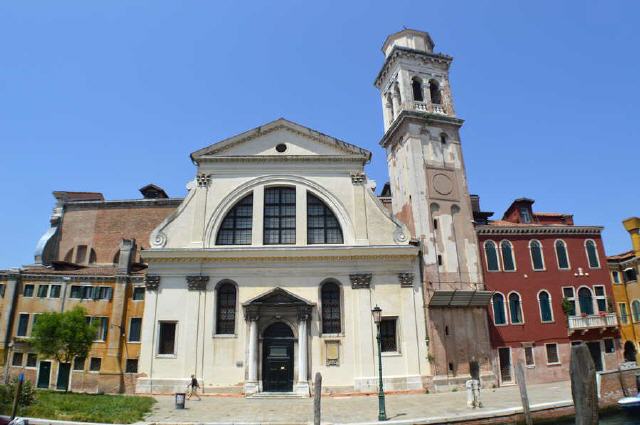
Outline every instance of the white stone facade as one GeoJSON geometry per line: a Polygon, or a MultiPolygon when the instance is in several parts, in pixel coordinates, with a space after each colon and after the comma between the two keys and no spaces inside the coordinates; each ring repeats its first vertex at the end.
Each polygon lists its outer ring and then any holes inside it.
{"type": "Polygon", "coordinates": [[[151,237],[151,248],[143,253],[152,280],[146,298],[142,339],[138,392],[167,393],[183,389],[193,373],[208,392],[243,392],[247,394],[268,390],[284,375],[268,371],[276,364],[288,369],[290,385],[282,390],[307,395],[315,372],[322,373],[324,387],[337,391],[376,391],[377,385],[376,329],[370,312],[375,305],[381,306],[387,325],[395,328],[395,349],[383,352],[384,378],[388,389],[420,389],[431,374],[427,360],[424,306],[417,247],[410,243],[408,229],[389,214],[373,193],[364,171],[370,152],[282,119],[213,145],[191,155],[198,168],[196,177],[188,186],[189,192],[179,209],[155,230],[151,237]],[[265,244],[265,192],[275,187],[295,189],[295,220],[290,216],[288,226],[295,222],[294,238],[283,244],[265,244]],[[307,197],[319,199],[338,221],[343,243],[309,243],[307,197]],[[242,223],[252,222],[248,245],[220,245],[217,236],[228,213],[247,196],[252,194],[251,217],[242,223]],[[327,281],[339,285],[340,325],[338,332],[323,333],[323,302],[321,289],[327,281]],[[220,286],[223,282],[235,287],[234,322],[223,334],[217,326],[220,286]],[[275,323],[284,323],[293,335],[282,340],[287,364],[267,355],[265,346],[275,340],[265,336],[265,330],[275,323]],[[173,351],[166,344],[165,329],[175,329],[173,351]]]}

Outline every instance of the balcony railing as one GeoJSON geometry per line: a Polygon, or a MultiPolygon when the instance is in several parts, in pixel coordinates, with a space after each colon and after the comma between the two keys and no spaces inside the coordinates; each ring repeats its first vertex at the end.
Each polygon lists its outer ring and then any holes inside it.
{"type": "Polygon", "coordinates": [[[436,113],[441,114],[445,114],[444,108],[439,104],[433,104],[433,112],[436,113]]]}
{"type": "Polygon", "coordinates": [[[577,331],[585,332],[592,329],[600,329],[602,332],[608,328],[615,327],[618,325],[617,318],[615,313],[608,313],[604,314],[600,314],[583,316],[569,316],[568,326],[570,334],[577,331]]]}
{"type": "Polygon", "coordinates": [[[445,111],[442,105],[438,104],[429,104],[425,102],[421,102],[415,101],[413,103],[413,109],[417,111],[427,112],[431,112],[439,114],[445,114],[445,111]]]}

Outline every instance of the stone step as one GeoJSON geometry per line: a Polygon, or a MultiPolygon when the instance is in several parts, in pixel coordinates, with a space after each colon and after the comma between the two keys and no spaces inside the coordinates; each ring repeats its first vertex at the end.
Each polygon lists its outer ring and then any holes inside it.
{"type": "Polygon", "coordinates": [[[246,397],[248,399],[299,399],[310,398],[302,394],[291,392],[259,392],[246,397]]]}

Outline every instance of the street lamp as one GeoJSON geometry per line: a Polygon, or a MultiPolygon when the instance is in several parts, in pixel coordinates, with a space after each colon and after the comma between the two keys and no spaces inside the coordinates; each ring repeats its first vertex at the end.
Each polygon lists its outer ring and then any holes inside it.
{"type": "Polygon", "coordinates": [[[380,325],[382,317],[382,309],[376,305],[372,310],[372,316],[377,328],[378,361],[379,369],[378,371],[379,375],[379,390],[378,394],[379,408],[379,412],[378,421],[385,421],[387,420],[385,408],[385,399],[383,387],[382,366],[382,358],[381,354],[382,350],[381,340],[380,325]]]}

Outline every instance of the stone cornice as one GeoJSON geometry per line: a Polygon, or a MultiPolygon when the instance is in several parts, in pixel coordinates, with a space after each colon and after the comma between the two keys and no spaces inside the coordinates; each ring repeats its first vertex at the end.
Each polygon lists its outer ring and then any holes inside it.
{"type": "Polygon", "coordinates": [[[369,161],[358,155],[274,155],[247,155],[245,156],[211,156],[198,158],[200,163],[225,162],[249,162],[253,163],[258,162],[272,162],[276,163],[287,162],[334,162],[338,161],[343,162],[350,162],[365,163],[369,161]]]}
{"type": "Polygon", "coordinates": [[[385,148],[392,142],[395,131],[402,125],[405,120],[414,119],[425,121],[428,123],[445,124],[453,125],[460,128],[464,122],[462,119],[445,115],[426,112],[407,110],[406,109],[401,111],[400,115],[394,120],[392,124],[387,130],[378,144],[385,148]]]}
{"type": "Polygon", "coordinates": [[[595,235],[599,235],[604,228],[600,226],[524,226],[513,225],[515,226],[503,226],[481,225],[476,227],[476,231],[478,235],[494,235],[517,234],[572,234],[595,235]]]}
{"type": "Polygon", "coordinates": [[[203,160],[209,158],[209,155],[215,155],[220,153],[239,143],[245,142],[265,135],[278,130],[285,130],[305,138],[309,138],[318,142],[339,148],[344,151],[356,156],[361,160],[368,162],[371,158],[371,152],[367,150],[322,133],[312,129],[287,120],[282,118],[269,123],[221,141],[215,144],[192,153],[190,158],[197,163],[203,160]]]}
{"type": "Polygon", "coordinates": [[[451,56],[439,53],[430,53],[404,47],[394,46],[390,54],[385,59],[385,61],[374,82],[374,86],[378,88],[384,78],[388,73],[389,69],[393,66],[394,62],[397,61],[400,56],[404,57],[408,57],[421,60],[425,62],[434,63],[445,64],[448,68],[453,59],[451,56]]]}
{"type": "Polygon", "coordinates": [[[42,281],[56,281],[61,282],[65,281],[78,282],[114,282],[124,276],[111,275],[113,276],[95,275],[72,275],[50,274],[22,274],[21,276],[23,281],[35,281],[33,282],[42,281]]]}
{"type": "Polygon", "coordinates": [[[418,248],[412,245],[383,245],[379,246],[328,246],[318,247],[314,246],[262,247],[236,247],[193,249],[184,248],[180,249],[151,249],[142,251],[143,258],[150,263],[196,263],[203,262],[207,263],[278,262],[331,261],[360,261],[364,260],[387,261],[411,260],[416,258],[418,254],[418,248]]]}
{"type": "Polygon", "coordinates": [[[125,207],[130,208],[170,207],[177,207],[183,200],[183,198],[163,198],[159,199],[143,199],[121,200],[99,201],[77,201],[65,203],[65,209],[73,209],[96,208],[104,209],[115,208],[121,208],[125,207]]]}

